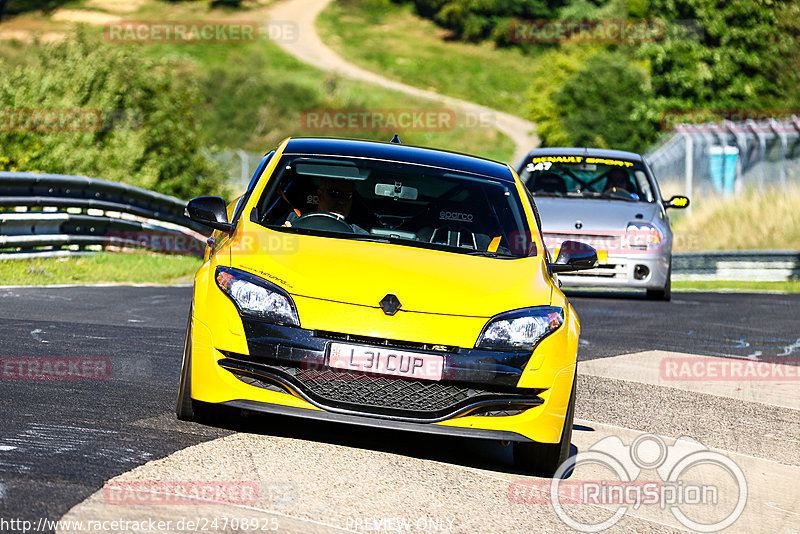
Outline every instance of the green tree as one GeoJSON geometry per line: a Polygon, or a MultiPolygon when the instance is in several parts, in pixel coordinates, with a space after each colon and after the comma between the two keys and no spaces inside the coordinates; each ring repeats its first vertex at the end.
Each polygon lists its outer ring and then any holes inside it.
{"type": "Polygon", "coordinates": [[[621,52],[604,52],[586,61],[575,74],[564,81],[563,85],[553,96],[553,102],[562,110],[561,122],[570,145],[622,149],[637,152],[644,151],[655,135],[655,128],[650,122],[636,119],[637,103],[650,98],[650,90],[645,69],[633,63],[621,52]]]}
{"type": "Polygon", "coordinates": [[[800,34],[800,7],[795,0],[651,0],[649,7],[649,16],[665,20],[666,39],[642,47],[638,56],[649,62],[653,95],[649,107],[652,114],[678,109],[740,110],[772,108],[796,104],[800,91],[800,49],[798,45],[800,34]]]}
{"type": "Polygon", "coordinates": [[[58,110],[63,117],[67,110],[82,110],[82,117],[102,117],[102,123],[71,125],[43,128],[15,125],[0,129],[0,169],[88,175],[127,183],[183,198],[224,191],[224,177],[219,167],[203,154],[204,137],[201,133],[199,112],[203,104],[201,93],[192,81],[192,65],[185,62],[166,59],[148,59],[135,55],[130,47],[103,44],[80,31],[62,43],[35,48],[35,58],[15,68],[0,61],[0,71],[6,73],[0,80],[0,108],[26,113],[30,110],[58,110]]]}

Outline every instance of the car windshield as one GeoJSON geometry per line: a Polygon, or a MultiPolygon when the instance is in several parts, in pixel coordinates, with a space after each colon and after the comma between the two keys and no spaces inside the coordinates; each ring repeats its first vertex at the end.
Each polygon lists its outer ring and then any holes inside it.
{"type": "Polygon", "coordinates": [[[625,201],[655,202],[653,190],[642,162],[622,159],[580,156],[546,155],[537,155],[528,159],[520,172],[520,178],[535,196],[548,196],[598,198],[625,201]]]}
{"type": "Polygon", "coordinates": [[[347,239],[375,241],[466,254],[508,258],[527,257],[536,253],[520,199],[513,184],[488,177],[408,163],[356,158],[295,156],[283,156],[258,203],[259,223],[273,230],[347,239]]]}

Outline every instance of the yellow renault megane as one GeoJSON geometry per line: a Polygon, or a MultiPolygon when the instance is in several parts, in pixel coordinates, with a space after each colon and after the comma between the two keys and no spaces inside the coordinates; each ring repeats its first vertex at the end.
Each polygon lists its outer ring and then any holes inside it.
{"type": "Polygon", "coordinates": [[[579,320],[559,287],[556,273],[592,268],[598,262],[593,248],[572,241],[561,245],[559,257],[552,262],[543,243],[535,205],[513,169],[505,164],[465,155],[392,143],[307,138],[287,140],[263,159],[244,195],[229,205],[217,197],[197,197],[187,204],[187,217],[215,229],[195,280],[180,381],[177,416],[182,419],[212,422],[230,408],[276,413],[305,418],[430,433],[513,442],[515,462],[528,472],[553,473],[569,452],[574,407],[579,320]]]}

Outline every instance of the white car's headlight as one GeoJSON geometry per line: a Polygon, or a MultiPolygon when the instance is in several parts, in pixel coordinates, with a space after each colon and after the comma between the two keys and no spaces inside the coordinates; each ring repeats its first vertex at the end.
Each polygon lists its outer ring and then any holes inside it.
{"type": "Polygon", "coordinates": [[[477,341],[475,348],[506,351],[532,351],[539,342],[560,327],[563,322],[563,309],[558,307],[540,306],[507,312],[494,317],[487,323],[477,341]]]}
{"type": "Polygon", "coordinates": [[[656,227],[649,223],[639,222],[631,222],[627,225],[626,232],[626,237],[629,246],[636,248],[657,248],[663,245],[664,236],[661,231],[656,227]]]}
{"type": "Polygon", "coordinates": [[[219,266],[216,271],[216,281],[221,290],[234,302],[242,314],[280,324],[300,326],[299,319],[292,299],[285,291],[273,284],[252,274],[237,269],[219,266]]]}

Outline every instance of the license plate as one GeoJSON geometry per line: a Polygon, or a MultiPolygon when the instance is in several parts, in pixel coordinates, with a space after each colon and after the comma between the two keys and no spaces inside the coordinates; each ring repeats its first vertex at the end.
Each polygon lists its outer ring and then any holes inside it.
{"type": "Polygon", "coordinates": [[[442,380],[444,365],[444,356],[431,354],[418,353],[382,348],[336,343],[331,343],[328,365],[333,368],[396,376],[433,380],[442,380]]]}

